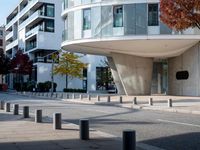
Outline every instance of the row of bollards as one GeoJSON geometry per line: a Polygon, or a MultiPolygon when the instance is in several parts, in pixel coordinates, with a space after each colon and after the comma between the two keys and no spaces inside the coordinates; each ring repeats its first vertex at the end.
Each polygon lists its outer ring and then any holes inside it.
{"type": "MultiPolygon", "coordinates": [[[[123,144],[122,149],[125,150],[136,150],[136,135],[135,131],[131,130],[126,130],[124,131],[123,132],[123,144]]],[[[89,140],[90,138],[89,121],[88,119],[81,119],[79,122],[79,138],[82,140],[89,140]]],[[[60,113],[54,113],[53,116],[53,128],[54,130],[58,130],[62,129],[62,114],[60,113]]],[[[1,109],[5,109],[6,112],[10,112],[11,110],[11,104],[7,102],[5,103],[4,101],[0,101],[0,107],[1,109]]],[[[42,110],[35,110],[35,122],[37,123],[41,123],[42,121],[42,110]]],[[[24,106],[23,109],[23,117],[25,118],[29,118],[29,106],[24,106]]],[[[13,115],[19,115],[19,104],[13,104],[13,115]]]]}

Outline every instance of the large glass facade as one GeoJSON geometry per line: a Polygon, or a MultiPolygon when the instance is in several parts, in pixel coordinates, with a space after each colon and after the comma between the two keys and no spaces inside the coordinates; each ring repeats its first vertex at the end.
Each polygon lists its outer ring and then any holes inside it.
{"type": "Polygon", "coordinates": [[[113,32],[113,19],[112,6],[103,6],[101,9],[101,13],[102,11],[101,16],[101,34],[103,37],[112,36],[113,32]]]}
{"type": "Polygon", "coordinates": [[[123,27],[123,6],[121,5],[119,6],[114,6],[113,9],[113,19],[114,19],[113,23],[113,27],[123,27]]]}
{"type": "Polygon", "coordinates": [[[159,20],[158,11],[158,4],[148,4],[148,25],[151,26],[158,26],[159,25],[159,21],[157,20],[159,20]]]}
{"type": "MultiPolygon", "coordinates": [[[[121,36],[125,35],[130,36],[138,35],[138,36],[142,35],[168,34],[172,34],[172,30],[170,29],[164,24],[159,21],[159,5],[156,3],[149,4],[147,3],[132,3],[134,4],[112,5],[103,5],[99,6],[97,5],[90,7],[88,6],[83,9],[69,10],[66,16],[64,36],[64,40],[72,40],[86,38],[101,38],[121,36]],[[152,32],[148,31],[152,30],[152,32]]],[[[71,6],[74,5],[78,5],[91,3],[98,2],[107,2],[107,0],[85,0],[87,1],[81,0],[65,0],[64,2],[71,6]]],[[[114,0],[110,2],[115,2],[114,0]]]]}
{"type": "Polygon", "coordinates": [[[91,28],[91,9],[84,9],[83,12],[83,30],[90,30],[91,28]]]}

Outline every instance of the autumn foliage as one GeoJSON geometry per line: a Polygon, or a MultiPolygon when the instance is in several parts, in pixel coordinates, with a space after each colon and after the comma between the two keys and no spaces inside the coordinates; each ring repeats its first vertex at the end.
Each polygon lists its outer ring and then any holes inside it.
{"type": "Polygon", "coordinates": [[[63,52],[65,53],[63,53],[61,52],[59,60],[59,63],[55,66],[54,70],[54,74],[57,74],[66,75],[72,78],[82,78],[83,76],[83,69],[86,68],[87,68],[87,64],[84,63],[80,61],[81,56],[76,55],[72,53],[63,52]]]}
{"type": "Polygon", "coordinates": [[[200,0],[161,0],[160,3],[160,9],[161,13],[160,17],[163,23],[164,23],[172,29],[176,30],[177,31],[181,31],[191,27],[194,28],[196,27],[200,29],[200,0]]]}
{"type": "Polygon", "coordinates": [[[28,55],[27,54],[23,54],[23,52],[19,50],[18,50],[15,56],[12,58],[11,63],[11,72],[14,73],[19,73],[23,75],[30,75],[32,72],[33,62],[30,60],[28,55]]]}

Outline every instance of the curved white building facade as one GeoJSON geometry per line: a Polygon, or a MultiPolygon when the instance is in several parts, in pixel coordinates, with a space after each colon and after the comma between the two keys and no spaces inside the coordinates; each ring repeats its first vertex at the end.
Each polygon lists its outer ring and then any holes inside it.
{"type": "MultiPolygon", "coordinates": [[[[200,95],[200,87],[187,85],[193,81],[189,81],[193,74],[195,74],[193,70],[190,71],[191,68],[184,68],[183,63],[179,65],[178,59],[189,50],[199,51],[199,48],[195,45],[199,45],[200,37],[200,30],[196,29],[189,29],[180,33],[173,31],[161,22],[159,18],[159,0],[80,0],[63,0],[63,8],[62,17],[65,22],[65,30],[63,33],[63,37],[62,48],[68,50],[75,52],[77,52],[107,56],[110,64],[115,81],[119,91],[128,95],[143,95],[152,93],[152,84],[154,77],[154,70],[159,70],[154,67],[154,63],[164,59],[168,66],[168,85],[166,90],[169,94],[184,95],[200,95]],[[187,71],[189,75],[188,79],[177,78],[177,73],[182,71],[187,71]],[[183,84],[190,86],[185,89],[180,89],[183,84]],[[171,58],[175,59],[173,64],[171,58]],[[191,93],[195,88],[195,92],[191,94],[191,93]],[[177,61],[177,66],[175,65],[177,61]]],[[[159,76],[156,82],[164,82],[159,76]]],[[[181,59],[186,59],[186,55],[181,59]]],[[[158,84],[157,89],[161,88],[158,84]]],[[[188,65],[191,66],[188,60],[188,65]]]]}

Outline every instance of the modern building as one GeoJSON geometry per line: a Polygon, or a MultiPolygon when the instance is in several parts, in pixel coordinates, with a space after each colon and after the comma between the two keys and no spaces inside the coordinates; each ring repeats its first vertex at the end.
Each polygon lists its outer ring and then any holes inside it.
{"type": "MultiPolygon", "coordinates": [[[[15,8],[8,16],[6,19],[6,24],[5,28],[7,33],[6,38],[6,54],[11,58],[16,54],[17,50],[21,50],[28,55],[33,60],[34,64],[32,79],[38,83],[40,82],[51,81],[52,64],[50,63],[52,62],[51,58],[46,56],[61,49],[62,36],[62,32],[64,28],[64,23],[61,17],[62,9],[62,0],[21,0],[19,4],[15,8]]],[[[89,63],[87,79],[83,81],[76,79],[71,80],[71,79],[66,80],[66,76],[54,75],[54,80],[57,84],[57,91],[62,91],[68,85],[69,88],[83,88],[89,91],[96,91],[96,74],[92,76],[91,72],[96,72],[96,67],[101,66],[100,62],[104,59],[104,57],[96,56],[86,55],[83,59],[85,63],[89,63]]],[[[15,74],[10,74],[7,80],[11,89],[14,88],[14,84],[17,82],[17,78],[15,74]]]]}
{"type": "MultiPolygon", "coordinates": [[[[5,32],[5,28],[6,27],[2,26],[0,28],[0,50],[1,52],[5,52],[5,34],[6,36],[5,32]]],[[[1,74],[0,77],[0,83],[3,83],[1,74]]]]}
{"type": "Polygon", "coordinates": [[[63,8],[62,17],[65,22],[65,29],[63,33],[63,37],[62,48],[74,52],[76,52],[107,56],[111,67],[114,80],[120,94],[135,95],[143,95],[165,93],[173,95],[185,95],[200,96],[200,30],[195,28],[186,30],[182,32],[177,32],[173,31],[160,21],[159,16],[159,0],[81,0],[63,0],[63,8]]]}

